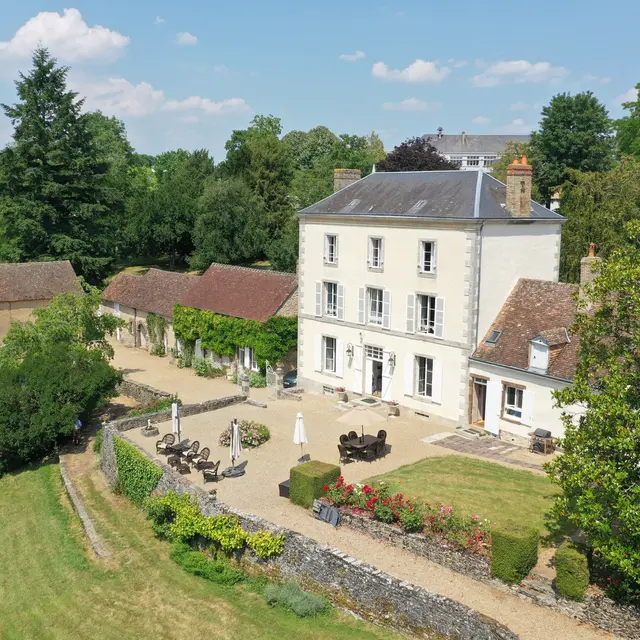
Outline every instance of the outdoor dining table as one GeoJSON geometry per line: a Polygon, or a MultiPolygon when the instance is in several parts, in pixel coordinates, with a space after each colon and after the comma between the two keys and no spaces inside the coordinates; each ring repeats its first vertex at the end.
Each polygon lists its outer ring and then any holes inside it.
{"type": "Polygon", "coordinates": [[[344,445],[346,448],[355,450],[360,451],[371,445],[378,443],[381,439],[376,436],[368,434],[351,440],[346,441],[344,445]]]}

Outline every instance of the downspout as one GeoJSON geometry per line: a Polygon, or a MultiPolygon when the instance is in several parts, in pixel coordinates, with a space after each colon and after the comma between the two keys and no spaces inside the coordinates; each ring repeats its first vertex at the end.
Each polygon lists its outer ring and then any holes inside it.
{"type": "Polygon", "coordinates": [[[479,229],[479,247],[477,267],[478,272],[477,281],[478,302],[476,306],[475,332],[473,350],[474,352],[477,347],[478,343],[479,313],[480,309],[481,281],[482,248],[483,233],[484,221],[481,221],[479,229]]]}

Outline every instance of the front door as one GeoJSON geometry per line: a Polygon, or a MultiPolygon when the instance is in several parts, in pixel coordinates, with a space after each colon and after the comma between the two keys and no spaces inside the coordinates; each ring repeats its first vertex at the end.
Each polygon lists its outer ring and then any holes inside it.
{"type": "Polygon", "coordinates": [[[365,380],[365,394],[381,396],[383,386],[383,349],[367,345],[365,347],[365,368],[364,372],[365,380]]]}
{"type": "Polygon", "coordinates": [[[470,422],[473,424],[477,424],[483,426],[485,421],[486,409],[487,380],[482,378],[472,378],[472,397],[470,422]]]}

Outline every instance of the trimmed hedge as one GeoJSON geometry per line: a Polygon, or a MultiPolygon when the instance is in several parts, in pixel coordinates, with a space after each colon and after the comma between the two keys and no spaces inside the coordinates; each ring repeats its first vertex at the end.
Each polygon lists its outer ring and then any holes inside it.
{"type": "Polygon", "coordinates": [[[132,445],[114,436],[113,441],[117,465],[118,481],[121,492],[136,504],[141,507],[145,500],[157,486],[163,474],[162,470],[151,461],[145,457],[132,445]]]}
{"type": "Polygon", "coordinates": [[[335,483],[341,474],[339,466],[318,461],[312,461],[293,467],[290,471],[290,482],[289,495],[292,502],[309,509],[313,504],[313,500],[324,495],[324,486],[335,483]]]}
{"type": "Polygon", "coordinates": [[[507,583],[517,583],[527,576],[538,560],[538,549],[540,535],[538,529],[528,528],[514,528],[509,529],[497,530],[492,531],[491,558],[491,574],[507,583]]]}
{"type": "Polygon", "coordinates": [[[589,574],[588,561],[586,555],[579,550],[575,545],[570,542],[564,542],[557,550],[555,556],[556,578],[556,586],[560,595],[566,598],[580,601],[584,599],[585,592],[589,585],[589,574]]]}

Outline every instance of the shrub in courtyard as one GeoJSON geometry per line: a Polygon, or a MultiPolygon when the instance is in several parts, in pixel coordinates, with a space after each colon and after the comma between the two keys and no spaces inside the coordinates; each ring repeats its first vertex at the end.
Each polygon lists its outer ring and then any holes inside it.
{"type": "MultiPolygon", "coordinates": [[[[241,420],[239,426],[242,446],[246,448],[253,448],[261,445],[270,439],[270,431],[266,425],[253,421],[245,420],[241,420]]],[[[221,433],[219,440],[219,445],[225,447],[230,446],[231,430],[231,425],[221,433]]]]}
{"type": "Polygon", "coordinates": [[[115,436],[113,440],[118,472],[118,482],[121,492],[140,507],[157,485],[163,474],[162,470],[138,451],[134,446],[115,436]]]}
{"type": "Polygon", "coordinates": [[[340,467],[335,465],[318,461],[311,461],[292,468],[290,471],[290,498],[292,502],[306,508],[311,508],[314,499],[322,497],[325,493],[324,487],[332,484],[336,484],[340,477],[340,467]]]}
{"type": "Polygon", "coordinates": [[[100,428],[96,434],[93,445],[93,449],[95,453],[100,454],[101,452],[102,443],[103,437],[103,432],[100,428]]]}
{"type": "Polygon", "coordinates": [[[166,351],[164,345],[165,344],[155,344],[151,349],[150,354],[151,352],[151,355],[162,357],[166,355],[166,351]]]}
{"type": "Polygon", "coordinates": [[[244,580],[246,576],[242,571],[232,568],[227,561],[218,558],[214,559],[207,556],[204,552],[195,550],[186,543],[175,543],[172,547],[170,554],[171,559],[188,572],[192,574],[222,585],[233,585],[244,580]]]}
{"type": "Polygon", "coordinates": [[[250,387],[259,388],[263,388],[267,386],[266,380],[266,376],[260,373],[256,372],[251,372],[249,376],[250,387]]]}
{"type": "Polygon", "coordinates": [[[561,596],[570,599],[579,601],[584,599],[585,592],[589,585],[589,574],[588,561],[586,555],[580,551],[581,550],[570,542],[565,542],[557,550],[555,556],[556,578],[556,586],[561,596]]]}
{"type": "Polygon", "coordinates": [[[295,582],[288,582],[281,585],[273,584],[267,586],[264,593],[267,603],[273,606],[278,605],[282,606],[291,610],[299,617],[308,617],[318,615],[328,610],[329,604],[327,600],[314,594],[303,591],[295,582]]]}
{"type": "Polygon", "coordinates": [[[527,576],[538,560],[539,532],[535,529],[513,527],[512,529],[493,530],[492,537],[491,571],[494,576],[508,583],[517,583],[527,576]]]}

